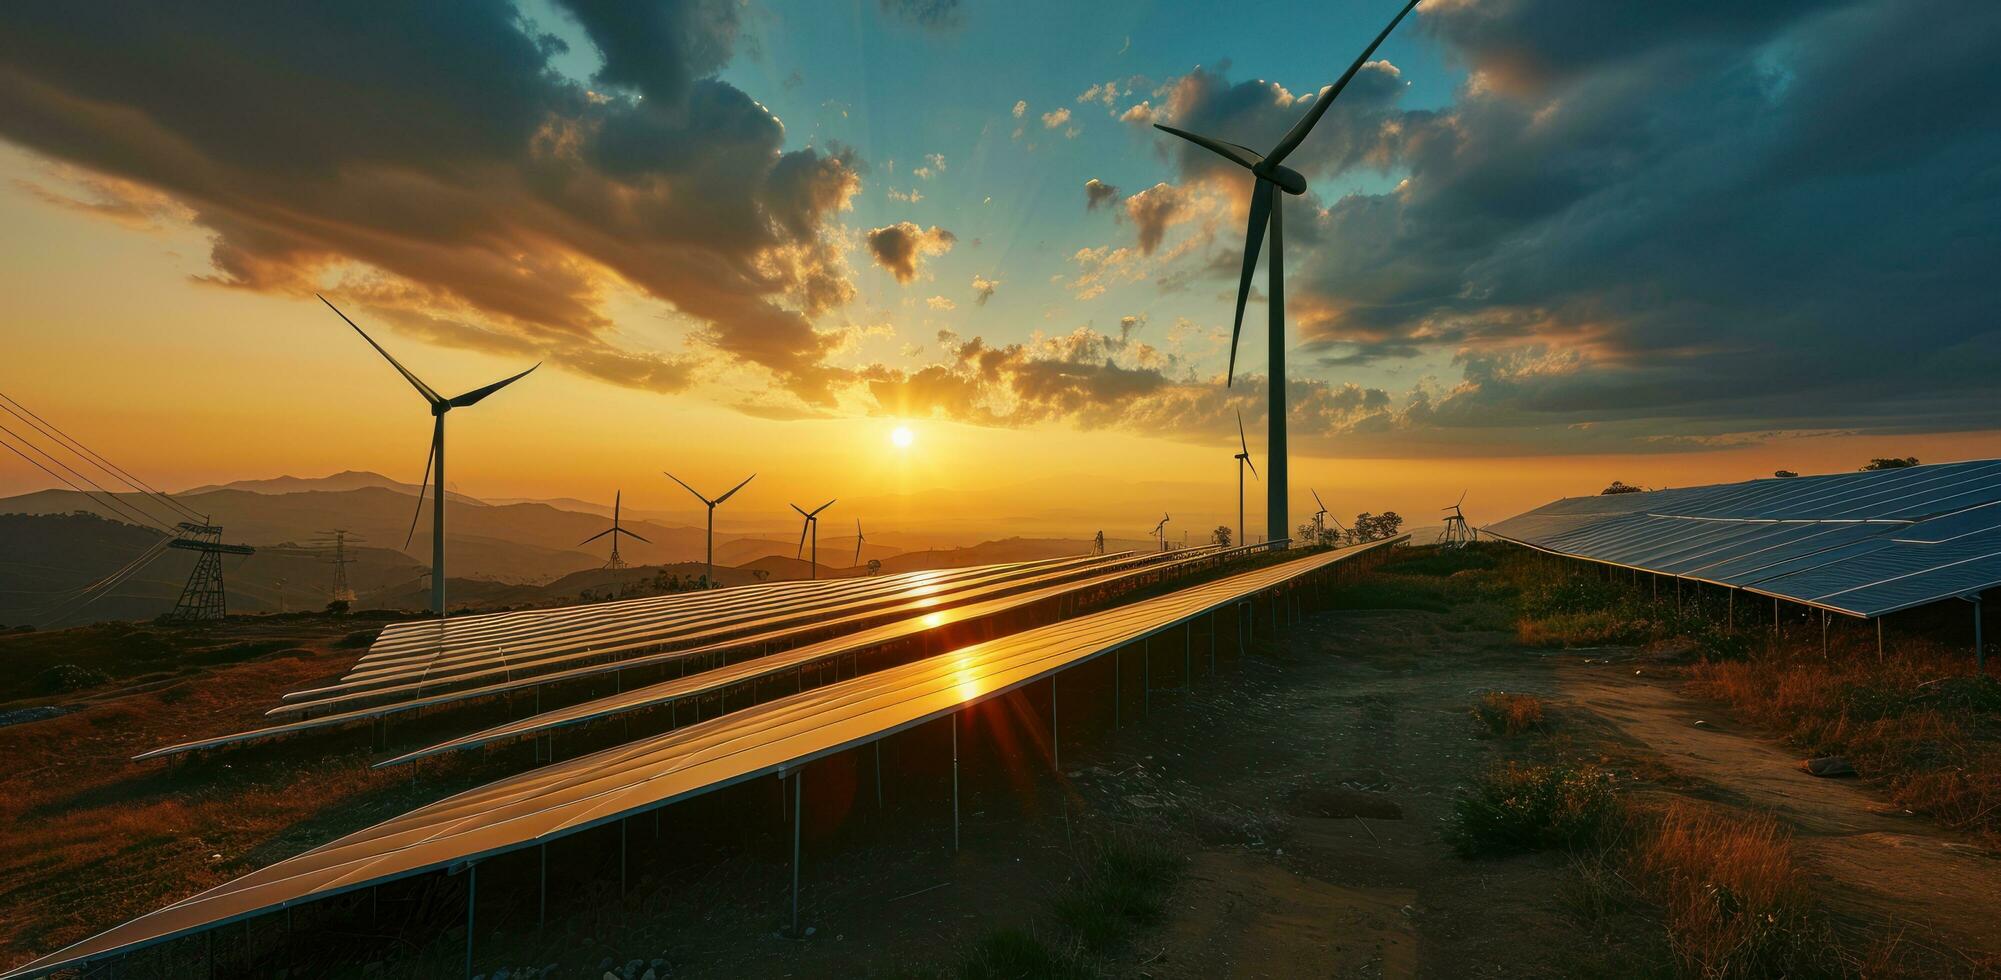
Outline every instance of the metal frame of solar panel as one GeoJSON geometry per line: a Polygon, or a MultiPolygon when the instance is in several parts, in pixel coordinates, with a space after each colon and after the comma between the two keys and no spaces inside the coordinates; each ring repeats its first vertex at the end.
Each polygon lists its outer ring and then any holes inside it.
{"type": "Polygon", "coordinates": [[[1408,541],[1401,535],[1242,573],[824,686],[649,738],[543,767],[447,798],[190,897],[0,975],[0,980],[42,976],[254,916],[432,871],[472,867],[482,859],[542,844],[763,775],[787,776],[820,758],[932,721],[1101,657],[1255,596],[1291,586],[1342,561],[1408,541]]]}
{"type": "Polygon", "coordinates": [[[1560,500],[1482,529],[1494,537],[1557,554],[1747,591],[1859,618],[1873,618],[1948,599],[1972,596],[2001,585],[2001,460],[1974,461],[1560,500]]]}

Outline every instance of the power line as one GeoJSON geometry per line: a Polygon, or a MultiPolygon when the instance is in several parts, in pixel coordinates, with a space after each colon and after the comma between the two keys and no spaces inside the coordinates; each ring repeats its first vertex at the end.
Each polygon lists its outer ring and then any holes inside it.
{"type": "Polygon", "coordinates": [[[111,474],[136,491],[146,493],[175,508],[190,519],[203,520],[202,515],[143,481],[88,447],[4,392],[0,392],[0,408],[36,426],[39,430],[91,462],[103,471],[111,474]]]}
{"type": "MultiPolygon", "coordinates": [[[[98,492],[106,494],[101,497],[77,485],[26,454],[10,443],[0,440],[0,444],[25,460],[84,496],[128,518],[137,518],[140,523],[150,524],[170,534],[174,534],[174,529],[151,516],[129,509],[100,487],[98,492]]],[[[25,439],[4,426],[0,426],[0,431],[12,436],[92,486],[97,486],[25,439]]]]}

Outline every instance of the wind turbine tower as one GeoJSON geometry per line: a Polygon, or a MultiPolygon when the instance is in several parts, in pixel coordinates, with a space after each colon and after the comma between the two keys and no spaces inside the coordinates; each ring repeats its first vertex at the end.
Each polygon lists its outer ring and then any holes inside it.
{"type": "Polygon", "coordinates": [[[789,505],[804,518],[800,546],[800,554],[803,555],[810,529],[812,539],[812,552],[810,578],[817,579],[817,525],[818,515],[836,502],[831,499],[827,503],[809,512],[794,504],[789,505]]]}
{"type": "Polygon", "coordinates": [[[629,566],[621,557],[619,549],[618,538],[622,535],[650,544],[649,540],[636,533],[623,529],[620,520],[622,504],[622,490],[615,493],[615,500],[613,522],[611,527],[587,538],[578,545],[580,547],[606,535],[611,535],[611,550],[609,559],[602,569],[622,569],[629,566]]]}
{"type": "Polygon", "coordinates": [[[1239,519],[1237,527],[1237,541],[1240,546],[1245,543],[1245,493],[1244,474],[1247,467],[1253,479],[1257,478],[1255,467],[1251,460],[1241,418],[1240,411],[1238,417],[1240,436],[1240,452],[1233,457],[1239,462],[1238,472],[1239,482],[1239,519]]]}
{"type": "Polygon", "coordinates": [[[1272,247],[1268,265],[1268,348],[1270,361],[1267,375],[1270,403],[1268,418],[1268,541],[1288,538],[1288,502],[1287,397],[1286,393],[1282,217],[1279,194],[1304,195],[1308,184],[1301,173],[1283,165],[1370,57],[1420,0],[1410,0],[1336,82],[1314,99],[1307,113],[1292,127],[1269,153],[1261,155],[1248,147],[1159,124],[1155,127],[1202,147],[1250,171],[1254,181],[1226,383],[1233,383],[1236,351],[1243,324],[1244,311],[1262,242],[1268,229],[1272,247]]]}
{"type": "Polygon", "coordinates": [[[1167,514],[1163,514],[1163,516],[1151,533],[1157,540],[1159,550],[1165,552],[1167,548],[1165,534],[1165,527],[1170,519],[1167,514]]]}
{"type": "Polygon", "coordinates": [[[535,370],[540,363],[518,374],[450,398],[442,396],[397,361],[356,324],[321,295],[319,298],[399,372],[427,402],[434,420],[432,442],[424,478],[405,547],[413,540],[416,523],[421,513],[425,488],[435,487],[433,510],[433,549],[431,605],[441,619],[446,615],[445,592],[445,416],[451,409],[469,407],[535,370]]]}
{"type": "Polygon", "coordinates": [[[707,498],[683,481],[667,471],[662,472],[705,504],[707,515],[706,560],[705,587],[715,588],[715,581],[713,567],[713,534],[714,510],[750,482],[756,474],[752,474],[725,493],[713,499],[707,498]]]}

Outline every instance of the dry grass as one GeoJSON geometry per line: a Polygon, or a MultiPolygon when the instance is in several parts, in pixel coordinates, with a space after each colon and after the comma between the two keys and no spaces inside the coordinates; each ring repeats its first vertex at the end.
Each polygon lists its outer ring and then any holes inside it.
{"type": "Polygon", "coordinates": [[[1544,730],[1546,722],[1545,708],[1541,700],[1532,694],[1489,691],[1473,707],[1474,717],[1480,721],[1495,735],[1516,736],[1544,730]]]}
{"type": "Polygon", "coordinates": [[[1679,800],[1658,812],[1640,817],[1626,859],[1640,888],[1662,907],[1675,958],[1683,975],[1710,978],[1836,976],[1846,972],[1831,930],[1815,903],[1796,858],[1789,834],[1773,817],[1725,810],[1679,800]]]}
{"type": "Polygon", "coordinates": [[[1820,657],[1818,652],[1780,651],[1735,661],[1693,665],[1691,691],[1727,702],[1740,717],[1771,729],[1808,756],[1844,755],[1861,775],[1879,782],[1898,806],[1934,817],[1947,826],[1981,834],[1991,842],[2001,841],[2001,684],[1975,674],[1965,655],[1912,643],[1880,661],[1871,656],[1820,657]]]}

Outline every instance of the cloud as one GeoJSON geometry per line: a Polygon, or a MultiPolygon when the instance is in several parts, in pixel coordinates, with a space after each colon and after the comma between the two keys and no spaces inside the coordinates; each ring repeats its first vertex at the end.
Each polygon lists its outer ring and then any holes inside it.
{"type": "Polygon", "coordinates": [[[1001,282],[1001,281],[987,278],[976,274],[972,279],[971,286],[975,295],[975,305],[984,306],[991,299],[1001,282]]]}
{"type": "Polygon", "coordinates": [[[1014,105],[1011,111],[1012,116],[1017,119],[1023,118],[1028,108],[1028,103],[1024,100],[1018,100],[1014,105]]]}
{"type": "Polygon", "coordinates": [[[866,236],[866,245],[878,264],[891,273],[899,283],[907,283],[916,278],[923,258],[949,252],[957,238],[948,230],[933,226],[927,230],[907,220],[891,225],[870,230],[866,236]]]}
{"type": "Polygon", "coordinates": [[[948,311],[956,309],[956,303],[952,300],[941,295],[933,295],[926,300],[927,306],[933,310],[948,311]]]}
{"type": "Polygon", "coordinates": [[[907,203],[915,203],[923,200],[924,196],[921,192],[914,188],[906,192],[891,188],[887,190],[886,195],[890,200],[907,203]]]}
{"type": "MultiPolygon", "coordinates": [[[[475,325],[487,335],[512,337],[571,369],[637,388],[671,386],[683,356],[625,347],[606,310],[613,295],[630,289],[669,305],[694,324],[695,354],[758,366],[797,398],[828,405],[844,375],[825,361],[842,341],[813,322],[854,294],[836,239],[838,218],[860,187],[860,160],[840,147],[786,149],[783,126],[747,94],[713,77],[735,49],[740,5],[724,0],[639,5],[565,0],[601,66],[587,87],[554,73],[549,60],[564,47],[505,5],[191,8],[166,17],[53,4],[13,16],[0,41],[0,137],[80,170],[169,199],[212,236],[207,283],[303,297],[314,289],[385,298],[403,313],[475,325]]],[[[439,332],[441,342],[474,342],[471,333],[439,332]]]]}
{"type": "Polygon", "coordinates": [[[1042,114],[1040,118],[1045,128],[1055,129],[1065,126],[1071,118],[1071,111],[1066,107],[1058,107],[1052,111],[1042,114]]]}
{"type": "Polygon", "coordinates": [[[919,178],[927,180],[938,174],[942,174],[947,168],[943,154],[933,153],[925,155],[926,165],[913,169],[912,173],[919,178]]]}
{"type": "Polygon", "coordinates": [[[960,0],[880,0],[880,8],[886,15],[932,31],[948,31],[963,25],[965,12],[960,0]]]}
{"type": "Polygon", "coordinates": [[[1163,182],[1129,196],[1124,203],[1124,214],[1135,226],[1141,255],[1151,255],[1159,246],[1169,228],[1187,219],[1192,215],[1191,194],[1188,190],[1163,182]]]}
{"type": "Polygon", "coordinates": [[[1096,209],[1102,205],[1109,205],[1119,200],[1119,191],[1117,187],[1103,182],[1096,178],[1090,178],[1084,185],[1087,211],[1096,209]]]}

